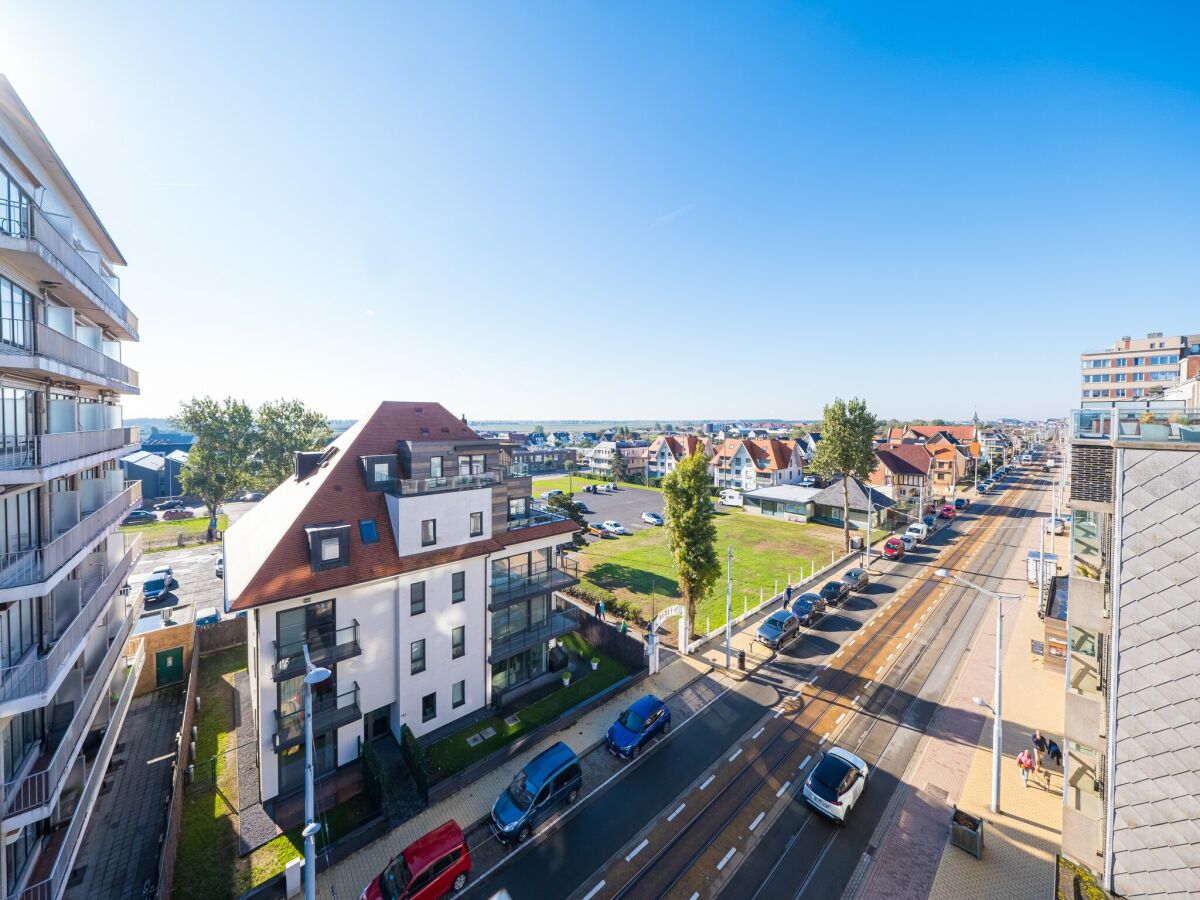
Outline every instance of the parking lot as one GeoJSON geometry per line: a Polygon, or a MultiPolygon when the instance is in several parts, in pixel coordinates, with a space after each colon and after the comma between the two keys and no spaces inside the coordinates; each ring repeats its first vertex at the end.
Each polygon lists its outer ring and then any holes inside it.
{"type": "MultiPolygon", "coordinates": [[[[650,527],[641,521],[641,514],[648,511],[662,515],[664,507],[662,493],[655,491],[632,487],[621,487],[614,493],[585,494],[581,485],[575,494],[575,500],[584,504],[592,512],[584,513],[587,521],[599,524],[607,520],[616,520],[632,533],[650,527]]],[[[541,493],[536,478],[533,483],[533,496],[540,501],[541,493]]],[[[588,535],[588,541],[601,540],[588,535]]]]}

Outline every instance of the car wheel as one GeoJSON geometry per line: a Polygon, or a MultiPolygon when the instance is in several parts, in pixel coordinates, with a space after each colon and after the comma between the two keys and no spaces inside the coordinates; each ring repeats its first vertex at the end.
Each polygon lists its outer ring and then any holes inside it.
{"type": "Polygon", "coordinates": [[[639,744],[634,746],[631,752],[631,758],[637,759],[641,754],[642,750],[642,746],[639,744]]]}
{"type": "Polygon", "coordinates": [[[452,883],[452,889],[455,893],[461,891],[466,885],[468,880],[468,876],[466,872],[462,872],[456,877],[452,883]]]}
{"type": "Polygon", "coordinates": [[[517,835],[517,843],[520,844],[527,842],[531,835],[531,828],[528,824],[522,826],[517,835]]]}
{"type": "Polygon", "coordinates": [[[578,797],[578,789],[573,788],[569,793],[566,799],[567,804],[570,805],[575,803],[578,797]]]}
{"type": "Polygon", "coordinates": [[[664,735],[669,734],[673,725],[670,721],[666,721],[663,726],[662,731],[664,735]]]}

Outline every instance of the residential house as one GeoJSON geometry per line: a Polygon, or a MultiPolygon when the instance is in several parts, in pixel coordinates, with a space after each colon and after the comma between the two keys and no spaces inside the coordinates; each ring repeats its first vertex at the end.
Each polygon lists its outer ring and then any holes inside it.
{"type": "Polygon", "coordinates": [[[931,497],[931,479],[933,467],[933,456],[925,445],[913,443],[882,444],[875,452],[878,464],[866,481],[904,507],[914,507],[923,499],[927,502],[931,497]]]}
{"type": "Polygon", "coordinates": [[[261,797],[267,800],[302,790],[304,775],[303,650],[333,674],[318,687],[313,715],[317,772],[319,776],[356,761],[361,740],[400,738],[405,724],[419,738],[490,705],[499,705],[556,677],[554,640],[578,627],[578,611],[555,592],[576,582],[575,571],[557,551],[577,531],[574,522],[533,506],[530,477],[513,472],[498,441],[480,439],[463,421],[436,403],[384,402],[323,451],[295,454],[295,473],[228,529],[224,539],[226,610],[246,613],[248,670],[261,797]]]}
{"type": "Polygon", "coordinates": [[[814,431],[810,431],[804,433],[798,441],[806,464],[810,464],[815,453],[816,447],[821,438],[820,432],[814,431]]]}
{"type": "Polygon", "coordinates": [[[709,453],[709,443],[707,439],[696,435],[661,435],[648,445],[647,452],[647,466],[651,479],[660,479],[666,477],[684,459],[698,452],[709,453]]]}
{"type": "MultiPolygon", "coordinates": [[[[587,460],[587,471],[592,474],[603,477],[611,477],[613,468],[612,464],[614,456],[617,452],[622,452],[622,459],[626,459],[625,450],[649,447],[649,442],[644,440],[634,441],[624,441],[602,440],[592,448],[588,448],[592,452],[583,454],[583,458],[587,460]]],[[[643,458],[642,465],[643,472],[646,465],[643,458]]]]}
{"type": "Polygon", "coordinates": [[[648,459],[648,447],[647,442],[638,440],[629,442],[643,446],[620,447],[625,475],[635,480],[644,480],[646,476],[648,459]]]}
{"type": "Polygon", "coordinates": [[[782,484],[775,486],[762,488],[743,494],[743,511],[748,514],[759,515],[801,523],[807,522],[814,514],[815,506],[813,498],[822,493],[823,488],[807,487],[791,484],[782,484]]]}
{"type": "Polygon", "coordinates": [[[734,488],[744,491],[752,491],[762,487],[796,483],[803,477],[803,457],[796,442],[776,440],[727,439],[715,444],[710,466],[714,485],[719,488],[734,488]]]}
{"type": "Polygon", "coordinates": [[[842,527],[845,499],[848,491],[851,529],[866,529],[869,515],[872,529],[886,527],[884,523],[887,511],[896,505],[896,501],[882,492],[866,485],[858,479],[852,477],[844,484],[840,479],[808,498],[811,509],[808,517],[810,521],[842,527]]]}

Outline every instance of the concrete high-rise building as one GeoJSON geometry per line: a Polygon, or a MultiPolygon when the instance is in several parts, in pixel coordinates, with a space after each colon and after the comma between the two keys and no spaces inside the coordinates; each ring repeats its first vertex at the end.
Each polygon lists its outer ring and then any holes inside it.
{"type": "Polygon", "coordinates": [[[1147,410],[1083,410],[1074,414],[1071,450],[1071,526],[1067,624],[1069,645],[1065,702],[1063,855],[1101,875],[1108,889],[1128,898],[1200,896],[1200,411],[1161,406],[1147,410]]]}
{"type": "Polygon", "coordinates": [[[4,848],[0,858],[0,883],[5,897],[56,900],[62,896],[143,662],[125,657],[125,644],[140,611],[140,592],[131,594],[125,580],[140,555],[140,540],[128,540],[116,530],[124,516],[141,502],[140,483],[125,485],[117,459],[139,447],[137,429],[124,428],[119,398],[138,391],[138,376],[121,362],[122,343],[138,339],[138,320],[120,298],[117,268],[126,262],[83,193],[7,79],[0,75],[0,509],[0,814],[4,848]]]}
{"type": "Polygon", "coordinates": [[[1161,333],[1150,333],[1143,340],[1124,336],[1110,348],[1081,354],[1081,405],[1084,409],[1114,407],[1143,401],[1181,381],[1181,362],[1189,357],[1200,357],[1200,334],[1165,336],[1161,333]]]}

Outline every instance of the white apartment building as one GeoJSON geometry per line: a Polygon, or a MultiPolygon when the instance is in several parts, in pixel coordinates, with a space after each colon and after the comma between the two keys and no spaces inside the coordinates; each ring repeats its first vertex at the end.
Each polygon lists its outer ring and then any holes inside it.
{"type": "Polygon", "coordinates": [[[0,856],[0,881],[5,897],[56,900],[62,896],[141,669],[142,656],[126,660],[123,648],[140,612],[140,594],[131,596],[125,580],[140,555],[140,540],[127,540],[116,529],[127,512],[141,505],[140,484],[124,485],[117,458],[139,448],[137,429],[123,428],[119,396],[138,392],[138,376],[121,362],[121,343],[138,339],[138,321],[120,298],[116,268],[126,262],[79,187],[7,79],[0,75],[0,435],[0,697],[0,808],[5,851],[0,856]]]}
{"type": "Polygon", "coordinates": [[[263,800],[289,795],[303,788],[303,646],[314,662],[332,671],[313,701],[318,777],[358,759],[359,741],[399,736],[405,724],[420,738],[488,705],[498,705],[555,677],[552,641],[578,628],[578,612],[554,592],[577,582],[574,566],[555,551],[577,530],[573,521],[534,508],[524,468],[512,466],[500,440],[484,440],[440,404],[386,402],[320,452],[296,454],[296,473],[229,529],[225,537],[226,609],[248,612],[248,666],[263,800]]]}
{"type": "Polygon", "coordinates": [[[803,476],[804,458],[797,441],[770,439],[757,440],[729,438],[716,444],[709,464],[714,486],[748,491],[785,484],[796,484],[803,476]]]}

